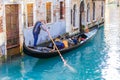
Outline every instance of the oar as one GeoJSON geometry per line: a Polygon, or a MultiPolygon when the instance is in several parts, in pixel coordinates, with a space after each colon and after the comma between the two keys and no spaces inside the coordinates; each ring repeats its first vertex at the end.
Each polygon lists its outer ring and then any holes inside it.
{"type": "Polygon", "coordinates": [[[71,71],[76,72],[76,70],[71,66],[67,64],[67,63],[61,54],[54,41],[53,40],[53,39],[50,34],[48,30],[47,31],[48,35],[50,38],[56,49],[59,54],[59,55],[61,58],[65,66],[67,66],[71,71]]]}
{"type": "Polygon", "coordinates": [[[58,48],[55,43],[48,30],[47,31],[48,35],[54,45],[56,49],[59,54],[59,55],[66,66],[66,61],[65,60],[61,54],[58,48]]]}
{"type": "Polygon", "coordinates": [[[57,51],[63,62],[65,66],[67,66],[71,71],[76,72],[76,70],[71,66],[67,64],[67,63],[61,54],[54,41],[50,34],[50,33],[47,29],[45,25],[45,27],[49,37],[54,45],[57,51]]]}

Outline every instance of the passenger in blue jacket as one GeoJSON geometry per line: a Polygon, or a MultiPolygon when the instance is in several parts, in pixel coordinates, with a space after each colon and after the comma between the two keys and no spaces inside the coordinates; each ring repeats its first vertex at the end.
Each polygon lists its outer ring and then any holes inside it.
{"type": "Polygon", "coordinates": [[[39,34],[41,30],[41,29],[45,31],[47,30],[43,27],[43,23],[39,21],[37,21],[33,29],[33,33],[34,41],[34,46],[38,45],[37,44],[39,34]]]}

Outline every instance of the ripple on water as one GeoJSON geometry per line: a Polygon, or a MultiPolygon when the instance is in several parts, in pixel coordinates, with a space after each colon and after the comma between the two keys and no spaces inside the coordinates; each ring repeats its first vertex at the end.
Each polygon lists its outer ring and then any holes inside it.
{"type": "MultiPolygon", "coordinates": [[[[40,80],[119,80],[120,78],[120,50],[119,46],[120,46],[118,42],[115,43],[111,42],[110,38],[109,39],[107,35],[106,37],[106,33],[103,27],[98,31],[98,34],[93,38],[85,44],[83,45],[79,48],[64,55],[63,55],[68,64],[73,67],[76,71],[75,73],[71,71],[65,66],[64,65],[59,56],[57,57],[52,58],[48,59],[39,59],[27,56],[25,56],[16,60],[11,61],[2,65],[0,65],[0,80],[40,80]],[[116,76],[113,76],[114,75],[116,76]]],[[[120,38],[116,40],[114,41],[120,40],[120,38]]],[[[110,37],[110,35],[108,36],[110,37]]],[[[108,32],[107,33],[108,35],[108,32]]]]}

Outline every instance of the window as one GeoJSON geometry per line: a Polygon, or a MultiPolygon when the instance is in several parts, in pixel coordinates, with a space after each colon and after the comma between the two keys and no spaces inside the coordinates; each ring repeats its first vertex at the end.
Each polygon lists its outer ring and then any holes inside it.
{"type": "Polygon", "coordinates": [[[73,25],[75,28],[76,24],[75,26],[76,20],[76,5],[74,5],[73,10],[74,11],[73,14],[73,25]]]}
{"type": "Polygon", "coordinates": [[[64,3],[62,2],[60,2],[60,19],[63,19],[64,17],[64,3]]]}
{"type": "Polygon", "coordinates": [[[72,16],[73,12],[71,8],[71,25],[72,23],[72,19],[73,17],[72,16]]]}
{"type": "Polygon", "coordinates": [[[27,15],[28,23],[27,21],[28,27],[33,26],[33,4],[27,4],[27,15]]]}
{"type": "MultiPolygon", "coordinates": [[[[1,14],[0,17],[0,33],[3,32],[2,25],[3,27],[3,18],[1,14]]],[[[2,4],[0,4],[0,13],[2,13],[2,4]]]]}
{"type": "Polygon", "coordinates": [[[103,3],[102,1],[101,12],[101,17],[103,17],[103,3]]]}
{"type": "Polygon", "coordinates": [[[90,16],[90,12],[89,11],[90,7],[89,6],[89,2],[87,5],[87,22],[89,22],[90,16]]]}
{"type": "Polygon", "coordinates": [[[3,22],[2,21],[2,17],[0,17],[0,32],[3,32],[2,26],[3,22]]]}
{"type": "Polygon", "coordinates": [[[51,21],[51,2],[47,2],[46,5],[46,19],[47,23],[50,23],[51,21]]]}
{"type": "Polygon", "coordinates": [[[95,20],[95,2],[93,2],[93,20],[95,20]]]}

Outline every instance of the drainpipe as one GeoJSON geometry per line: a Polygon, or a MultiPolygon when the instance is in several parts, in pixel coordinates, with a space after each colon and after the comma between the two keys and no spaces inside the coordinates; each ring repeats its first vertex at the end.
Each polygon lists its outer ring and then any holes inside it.
{"type": "Polygon", "coordinates": [[[65,9],[65,13],[66,19],[65,17],[66,21],[66,32],[69,33],[72,31],[71,24],[71,19],[70,10],[71,6],[70,8],[71,4],[71,0],[65,0],[65,5],[66,3],[65,9]]]}

